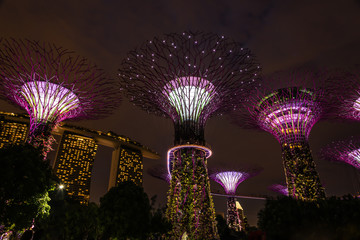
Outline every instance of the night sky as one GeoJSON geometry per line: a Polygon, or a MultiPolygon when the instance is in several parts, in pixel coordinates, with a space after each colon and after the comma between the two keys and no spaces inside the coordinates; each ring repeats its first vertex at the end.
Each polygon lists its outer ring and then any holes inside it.
{"type": "MultiPolygon", "coordinates": [[[[280,70],[284,70],[305,64],[313,64],[328,67],[344,67],[360,63],[360,0],[279,1],[265,0],[261,1],[193,0],[120,1],[112,0],[97,1],[93,0],[82,1],[64,0],[53,1],[43,0],[0,0],[0,37],[26,38],[50,42],[74,51],[87,58],[106,70],[110,76],[116,78],[118,68],[126,53],[146,41],[163,34],[188,30],[210,32],[226,35],[250,48],[262,66],[264,75],[280,70]]],[[[261,174],[240,184],[237,191],[238,195],[260,195],[277,196],[267,189],[270,184],[285,182],[279,143],[269,133],[252,130],[243,130],[232,124],[225,115],[210,119],[207,123],[205,133],[206,140],[213,150],[213,155],[208,162],[209,167],[235,167],[239,164],[254,164],[265,168],[261,174]]],[[[144,187],[149,196],[158,195],[158,204],[165,205],[168,184],[152,177],[146,173],[147,169],[159,164],[165,165],[167,149],[172,146],[174,133],[171,120],[149,115],[131,104],[124,98],[121,107],[106,119],[70,123],[106,132],[110,130],[127,136],[158,152],[162,158],[158,160],[144,159],[144,187]]],[[[318,152],[324,146],[334,140],[346,138],[351,135],[360,135],[360,123],[330,122],[324,121],[316,124],[310,135],[310,144],[321,180],[325,186],[327,194],[341,196],[360,188],[356,173],[350,166],[325,161],[318,158],[318,152]]],[[[99,150],[94,167],[91,194],[91,200],[97,202],[106,191],[108,180],[111,152],[103,146],[99,150]]],[[[256,224],[258,211],[265,201],[257,200],[239,199],[252,226],[256,224]]],[[[225,211],[225,198],[213,197],[217,211],[225,211]]],[[[2,101],[0,111],[23,112],[2,101]]],[[[222,192],[221,185],[211,181],[212,191],[222,192]]]]}

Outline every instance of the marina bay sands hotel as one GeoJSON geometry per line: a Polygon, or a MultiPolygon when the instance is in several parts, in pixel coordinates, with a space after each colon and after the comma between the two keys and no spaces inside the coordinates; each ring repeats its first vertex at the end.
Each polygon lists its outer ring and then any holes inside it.
{"type": "MultiPolygon", "coordinates": [[[[65,186],[69,196],[83,203],[88,203],[90,196],[90,185],[93,165],[98,147],[100,145],[113,148],[108,188],[109,189],[120,182],[129,180],[139,185],[142,185],[143,173],[143,158],[155,159],[159,158],[158,154],[137,142],[127,137],[116,134],[112,132],[104,133],[103,132],[65,124],[61,124],[52,131],[53,136],[60,136],[60,141],[56,153],[55,161],[53,161],[53,168],[55,173],[65,186]]],[[[0,148],[12,144],[20,144],[26,141],[29,128],[29,120],[28,115],[0,112],[0,148]]]]}

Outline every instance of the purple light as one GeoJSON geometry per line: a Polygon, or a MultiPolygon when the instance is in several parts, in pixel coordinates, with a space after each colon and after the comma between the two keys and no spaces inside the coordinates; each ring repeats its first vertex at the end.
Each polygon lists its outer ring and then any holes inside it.
{"type": "Polygon", "coordinates": [[[211,178],[218,183],[223,186],[224,189],[227,194],[231,195],[235,195],[236,190],[239,184],[245,180],[253,176],[257,175],[260,171],[260,169],[253,169],[255,170],[245,171],[226,171],[216,172],[210,175],[210,179],[211,178]]]}
{"type": "Polygon", "coordinates": [[[167,155],[167,170],[169,175],[171,176],[171,164],[174,159],[175,156],[175,152],[180,149],[188,148],[192,148],[203,151],[205,153],[205,157],[207,158],[211,157],[212,153],[212,152],[209,148],[202,146],[189,144],[187,145],[180,145],[172,148],[168,150],[167,155]]]}
{"type": "Polygon", "coordinates": [[[285,196],[289,196],[289,192],[287,186],[285,185],[279,184],[276,184],[272,185],[268,188],[273,191],[281,194],[285,196]]]}
{"type": "Polygon", "coordinates": [[[357,137],[351,137],[351,138],[341,141],[334,142],[324,147],[321,151],[320,155],[322,159],[338,162],[343,162],[352,166],[360,170],[360,139],[357,137]]]}
{"type": "Polygon", "coordinates": [[[76,117],[76,116],[80,110],[76,110],[78,109],[80,103],[78,97],[68,89],[53,83],[46,81],[36,81],[32,82],[27,82],[22,86],[21,90],[21,94],[23,97],[16,98],[19,104],[25,108],[31,116],[33,118],[37,120],[37,122],[58,122],[63,120],[67,118],[76,117]]]}
{"type": "Polygon", "coordinates": [[[302,141],[307,140],[313,125],[318,121],[321,112],[315,98],[314,94],[310,91],[306,89],[290,88],[286,89],[281,89],[272,93],[261,100],[257,108],[258,115],[257,116],[257,122],[264,130],[270,132],[277,138],[280,143],[285,143],[302,141]]]}
{"type": "Polygon", "coordinates": [[[215,178],[219,184],[220,183],[223,186],[227,194],[235,194],[237,186],[245,179],[241,179],[243,175],[243,173],[239,172],[224,172],[216,174],[215,178]]]}

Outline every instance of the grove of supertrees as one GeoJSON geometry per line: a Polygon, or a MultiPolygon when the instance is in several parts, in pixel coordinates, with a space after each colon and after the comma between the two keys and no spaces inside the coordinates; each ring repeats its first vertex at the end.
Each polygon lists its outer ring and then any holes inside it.
{"type": "Polygon", "coordinates": [[[293,70],[276,73],[264,78],[264,84],[262,89],[258,93],[251,96],[246,103],[248,111],[236,111],[233,116],[236,123],[243,127],[259,129],[269,132],[277,139],[281,146],[283,162],[289,196],[302,200],[314,200],[325,197],[325,192],[320,182],[319,176],[315,168],[315,163],[312,156],[308,141],[309,133],[316,122],[325,117],[325,113],[324,109],[328,106],[326,91],[324,88],[328,76],[327,72],[314,69],[301,68],[293,70]]]}
{"type": "Polygon", "coordinates": [[[119,104],[120,100],[119,91],[115,88],[114,81],[107,78],[103,70],[99,69],[84,58],[78,56],[72,52],[49,43],[43,43],[35,41],[27,40],[4,39],[1,43],[0,48],[0,58],[1,94],[4,99],[16,104],[25,110],[30,115],[30,127],[28,141],[36,147],[41,148],[45,157],[50,150],[53,139],[51,135],[52,129],[60,122],[67,119],[92,119],[102,117],[108,114],[119,104]]]}
{"type": "Polygon", "coordinates": [[[256,175],[260,172],[260,169],[255,169],[251,170],[246,170],[242,171],[242,170],[238,171],[232,170],[227,171],[221,170],[213,170],[209,177],[221,185],[224,189],[227,196],[227,223],[230,228],[236,231],[240,231],[245,230],[244,216],[240,216],[236,202],[236,190],[239,184],[247,179],[256,175]]]}
{"type": "Polygon", "coordinates": [[[187,238],[192,239],[219,239],[216,227],[214,206],[210,192],[210,186],[207,167],[207,156],[211,155],[211,150],[205,146],[204,129],[207,119],[213,115],[227,112],[247,96],[248,92],[257,86],[260,69],[253,56],[247,48],[243,48],[240,44],[217,34],[184,32],[180,34],[169,34],[159,38],[155,38],[129,53],[122,63],[119,74],[122,86],[131,102],[148,112],[173,119],[175,135],[174,147],[170,151],[173,160],[170,164],[171,177],[166,216],[173,225],[172,234],[173,239],[187,238]]]}

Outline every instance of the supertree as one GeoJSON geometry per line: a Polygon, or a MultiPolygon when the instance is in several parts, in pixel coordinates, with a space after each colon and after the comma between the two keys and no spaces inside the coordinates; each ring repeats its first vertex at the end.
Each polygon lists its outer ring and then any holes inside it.
{"type": "Polygon", "coordinates": [[[218,170],[211,170],[210,178],[220,184],[224,189],[226,194],[228,195],[227,200],[227,223],[230,228],[236,231],[244,230],[244,226],[245,226],[243,213],[240,214],[236,205],[236,198],[235,196],[238,185],[247,179],[256,175],[260,173],[260,169],[246,170],[235,171],[233,170],[228,171],[218,170]]]}
{"type": "Polygon", "coordinates": [[[290,196],[289,195],[288,189],[286,183],[285,185],[283,184],[274,184],[269,186],[269,190],[279,193],[282,195],[286,196],[290,196]]]}
{"type": "Polygon", "coordinates": [[[309,133],[316,122],[325,117],[324,109],[328,106],[326,91],[324,85],[329,76],[327,71],[310,68],[299,68],[288,71],[279,72],[264,78],[264,84],[262,89],[256,94],[249,98],[246,103],[247,111],[235,111],[233,116],[236,123],[244,127],[259,129],[266,131],[275,136],[281,146],[283,163],[289,195],[297,199],[306,200],[313,200],[325,197],[325,192],[320,182],[319,176],[315,168],[315,163],[312,157],[308,141],[309,133]]]}
{"type": "Polygon", "coordinates": [[[358,186],[356,186],[355,181],[353,181],[354,187],[358,196],[360,189],[359,175],[360,165],[360,138],[353,136],[347,139],[338,141],[334,141],[322,148],[319,155],[324,160],[328,160],[328,161],[344,163],[352,166],[355,172],[355,176],[358,186]]]}
{"type": "Polygon", "coordinates": [[[2,79],[1,86],[1,93],[4,98],[26,110],[30,117],[30,128],[28,140],[33,145],[42,149],[45,157],[47,153],[51,148],[52,139],[51,134],[52,129],[60,122],[67,119],[90,119],[102,117],[109,113],[112,109],[116,107],[120,101],[119,93],[118,89],[114,88],[114,81],[107,78],[103,70],[99,69],[84,58],[82,58],[67,50],[52,44],[28,40],[16,40],[12,39],[2,41],[0,49],[0,75],[2,79]]]}
{"type": "Polygon", "coordinates": [[[168,183],[170,183],[171,179],[171,176],[168,171],[164,166],[158,165],[152,168],[151,168],[147,171],[152,177],[157,178],[164,181],[168,183]]]}
{"type": "Polygon", "coordinates": [[[333,71],[332,77],[330,80],[331,83],[328,91],[331,93],[331,107],[328,112],[331,117],[337,119],[345,119],[355,121],[360,121],[360,73],[359,66],[353,66],[348,69],[344,70],[337,70],[333,71]]]}
{"type": "Polygon", "coordinates": [[[147,42],[136,50],[130,52],[122,64],[119,75],[122,85],[131,101],[148,112],[172,118],[175,129],[175,146],[170,150],[173,160],[170,165],[172,178],[168,194],[167,217],[173,226],[172,235],[173,239],[187,238],[194,239],[219,239],[216,228],[214,207],[210,191],[210,186],[207,169],[207,161],[206,156],[210,156],[210,149],[205,146],[204,129],[206,121],[212,115],[227,112],[241,99],[245,98],[246,94],[258,84],[257,77],[260,70],[249,50],[223,36],[212,34],[185,32],[181,34],[170,34],[147,42]]]}

